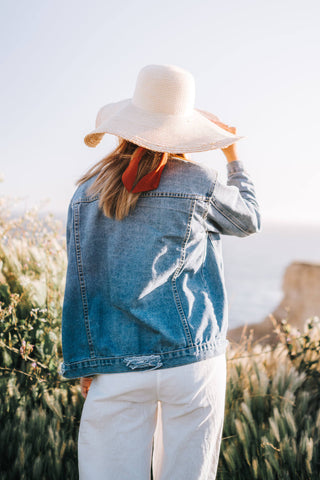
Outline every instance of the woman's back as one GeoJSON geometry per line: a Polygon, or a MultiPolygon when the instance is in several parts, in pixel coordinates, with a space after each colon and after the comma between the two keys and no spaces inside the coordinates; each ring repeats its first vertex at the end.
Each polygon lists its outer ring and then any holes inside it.
{"type": "Polygon", "coordinates": [[[173,157],[166,166],[157,189],[141,194],[133,211],[121,221],[106,217],[99,207],[99,196],[86,194],[95,177],[79,186],[70,203],[67,229],[68,257],[67,285],[64,299],[63,322],[64,376],[72,377],[94,373],[123,372],[135,369],[166,368],[201,360],[225,351],[227,326],[227,307],[220,242],[220,234],[247,235],[259,228],[259,217],[253,193],[253,184],[240,163],[235,161],[229,171],[229,186],[222,185],[218,180],[216,170],[173,157]],[[241,184],[241,194],[236,186],[241,184]]]}

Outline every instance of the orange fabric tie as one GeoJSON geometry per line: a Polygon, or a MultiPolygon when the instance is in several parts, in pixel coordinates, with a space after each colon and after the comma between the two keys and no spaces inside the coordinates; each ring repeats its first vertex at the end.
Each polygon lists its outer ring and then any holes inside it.
{"type": "Polygon", "coordinates": [[[137,147],[133,154],[129,164],[122,176],[122,181],[125,187],[129,192],[136,193],[140,192],[145,191],[153,190],[157,188],[159,184],[162,172],[167,162],[167,159],[165,153],[162,154],[161,160],[157,168],[147,174],[140,179],[136,186],[132,189],[133,186],[136,179],[139,163],[141,159],[145,153],[147,149],[143,147],[137,147]]]}

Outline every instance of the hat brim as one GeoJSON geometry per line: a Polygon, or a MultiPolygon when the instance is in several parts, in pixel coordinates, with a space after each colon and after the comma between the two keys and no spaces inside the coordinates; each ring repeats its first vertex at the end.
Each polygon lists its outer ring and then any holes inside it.
{"type": "Polygon", "coordinates": [[[95,129],[84,137],[84,141],[88,147],[94,147],[99,144],[106,133],[118,136],[138,145],[154,151],[173,153],[188,153],[204,151],[227,147],[244,137],[235,135],[216,125],[213,121],[216,117],[208,112],[195,109],[188,115],[171,115],[159,113],[151,113],[134,105],[131,99],[126,99],[119,102],[108,104],[101,108],[98,114],[95,129]]]}

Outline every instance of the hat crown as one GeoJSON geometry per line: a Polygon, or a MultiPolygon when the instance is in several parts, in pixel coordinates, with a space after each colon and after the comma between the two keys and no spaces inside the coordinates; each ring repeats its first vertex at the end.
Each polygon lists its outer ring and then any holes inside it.
{"type": "Polygon", "coordinates": [[[195,98],[195,83],[193,75],[189,72],[179,67],[172,65],[148,65],[141,69],[138,75],[132,102],[135,106],[150,112],[151,113],[157,113],[177,115],[186,115],[191,114],[194,108],[195,98]]]}

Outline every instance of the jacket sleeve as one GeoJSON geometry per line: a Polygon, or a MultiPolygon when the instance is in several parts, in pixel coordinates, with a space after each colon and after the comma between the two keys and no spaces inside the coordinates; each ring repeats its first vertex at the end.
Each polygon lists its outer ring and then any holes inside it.
{"type": "Polygon", "coordinates": [[[249,175],[245,170],[242,162],[237,160],[227,164],[228,176],[227,185],[223,184],[217,179],[215,183],[212,195],[210,199],[207,215],[207,230],[223,234],[244,237],[261,230],[261,219],[259,205],[256,198],[255,188],[252,180],[249,175]]]}

